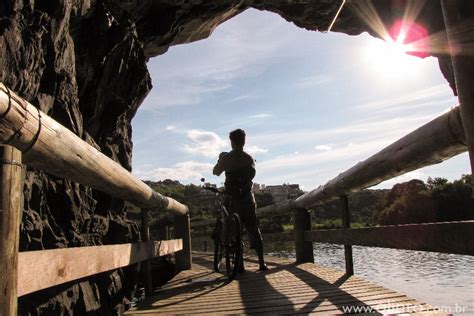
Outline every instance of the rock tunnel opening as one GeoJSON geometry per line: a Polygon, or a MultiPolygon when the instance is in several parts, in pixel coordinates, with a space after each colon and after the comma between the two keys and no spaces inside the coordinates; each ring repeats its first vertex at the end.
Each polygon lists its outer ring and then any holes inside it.
{"type": "MultiPolygon", "coordinates": [[[[206,38],[211,30],[249,7],[276,13],[300,27],[308,29],[326,29],[339,5],[338,1],[317,0],[309,2],[268,0],[260,1],[53,1],[46,6],[37,3],[10,0],[0,3],[0,80],[17,93],[126,168],[131,169],[131,120],[150,88],[147,59],[161,54],[173,46],[206,38]]],[[[337,83],[322,91],[333,94],[303,99],[301,93],[283,96],[289,80],[276,85],[267,80],[251,81],[260,72],[272,78],[308,79],[299,83],[299,87],[328,84],[327,78],[296,73],[297,69],[312,69],[308,60],[323,68],[328,65],[313,56],[306,60],[293,58],[294,67],[284,67],[280,60],[275,60],[271,69],[257,62],[240,81],[242,92],[256,87],[270,92],[272,99],[262,110],[237,115],[241,111],[248,110],[248,104],[255,106],[255,96],[242,93],[214,97],[218,101],[232,99],[237,119],[263,120],[265,128],[276,126],[274,133],[265,135],[255,130],[253,135],[265,136],[248,144],[262,156],[256,156],[262,176],[264,162],[269,174],[275,174],[292,163],[313,159],[331,161],[336,155],[355,152],[359,143],[347,141],[341,130],[351,128],[351,135],[374,126],[367,120],[354,125],[355,115],[343,108],[336,110],[328,106],[326,101],[338,94],[350,78],[340,75],[337,83]],[[301,101],[314,106],[314,99],[325,106],[318,109],[318,115],[310,115],[294,104],[301,101]],[[284,100],[286,106],[276,115],[267,112],[284,100]],[[288,152],[270,145],[284,140],[288,152]],[[334,126],[329,114],[341,119],[342,127],[334,126]],[[327,143],[325,132],[338,136],[336,140],[327,143]],[[295,147],[294,140],[306,143],[305,151],[295,147]],[[266,162],[263,155],[275,155],[275,159],[266,162]],[[341,142],[346,147],[336,148],[341,142]]],[[[122,202],[90,188],[51,176],[41,171],[29,169],[26,174],[24,193],[25,201],[20,240],[21,251],[135,242],[138,238],[138,226],[128,219],[122,202]]],[[[178,170],[199,178],[201,169],[211,166],[215,158],[202,155],[213,143],[219,150],[224,147],[227,133],[234,125],[245,128],[242,122],[221,122],[222,131],[205,129],[200,126],[174,124],[171,120],[161,126],[157,122],[173,109],[176,122],[183,122],[191,117],[197,121],[217,117],[218,110],[229,110],[230,106],[219,103],[214,110],[204,110],[197,105],[164,108],[162,112],[156,109],[147,109],[147,102],[153,102],[153,92],[146,100],[134,121],[146,117],[141,124],[146,130],[140,133],[135,126],[134,172],[140,176],[160,168],[171,177],[178,170]],[[154,128],[169,133],[161,137],[149,132],[154,128]],[[156,140],[170,139],[171,144],[151,142],[156,140]],[[179,157],[176,162],[165,162],[166,157],[179,157]],[[198,155],[199,160],[186,157],[190,152],[198,155]],[[142,151],[147,145],[157,151],[142,151]]],[[[24,313],[52,314],[64,311],[81,313],[88,305],[103,313],[121,309],[135,288],[134,272],[127,269],[104,274],[100,278],[52,289],[21,298],[24,313]]],[[[332,30],[355,35],[367,30],[367,26],[343,10],[332,30]]],[[[290,169],[288,179],[264,178],[262,182],[292,182],[306,176],[315,179],[321,169],[336,173],[342,169],[313,165],[304,170],[290,169]]],[[[443,24],[438,1],[425,1],[427,6],[420,16],[434,33],[443,30],[443,24]]],[[[204,89],[192,85],[186,88],[216,93],[228,93],[233,84],[222,85],[219,80],[233,78],[234,71],[231,67],[227,73],[221,74],[204,89]]],[[[380,0],[373,2],[383,21],[390,20],[394,12],[393,4],[412,1],[380,0]]],[[[196,100],[183,92],[187,82],[178,82],[176,100],[196,100]]],[[[235,47],[250,61],[257,53],[251,45],[235,47]]],[[[307,48],[290,47],[286,49],[273,48],[281,54],[303,54],[307,48]]],[[[472,17],[474,2],[465,0],[462,11],[463,17],[472,17]]],[[[441,68],[449,83],[454,82],[446,59],[441,68]]],[[[197,52],[188,58],[196,65],[201,62],[203,55],[197,52]]],[[[370,82],[361,79],[358,85],[371,87],[383,81],[370,82]]],[[[180,47],[173,47],[168,54],[152,60],[150,64],[162,60],[180,47]]],[[[238,16],[215,30],[214,38],[229,23],[237,21],[238,16]]],[[[156,82],[154,92],[160,93],[164,85],[156,82]]],[[[378,140],[362,138],[357,139],[373,145],[378,140]]],[[[185,63],[169,69],[170,73],[184,68],[185,63]]],[[[347,65],[353,65],[353,55],[344,59],[347,65]]],[[[248,32],[254,37],[259,31],[258,26],[248,32]]],[[[284,40],[284,33],[276,33],[276,40],[284,40]]],[[[188,46],[196,47],[208,41],[201,41],[188,46]]],[[[366,96],[366,103],[377,101],[366,96]]],[[[259,61],[269,61],[264,54],[259,61]]],[[[343,55],[344,49],[333,54],[343,55]]],[[[445,104],[441,95],[438,102],[445,104]]],[[[400,120],[407,126],[410,121],[400,120]]],[[[447,92],[446,100],[453,95],[447,92]]],[[[435,88],[424,92],[439,91],[435,88]]],[[[350,103],[338,99],[341,104],[350,103]]]]}
{"type": "MultiPolygon", "coordinates": [[[[257,182],[270,184],[299,182],[304,188],[310,189],[325,182],[356,162],[360,161],[455,105],[457,100],[439,69],[438,60],[433,57],[421,58],[408,55],[393,43],[387,43],[365,33],[355,36],[338,33],[325,34],[300,28],[271,12],[249,9],[219,26],[209,38],[190,44],[174,46],[167,53],[149,61],[148,67],[155,86],[132,122],[134,130],[134,147],[133,172],[141,178],[154,181],[169,179],[198,184],[201,176],[217,184],[223,181],[211,175],[212,167],[220,151],[229,150],[227,135],[231,129],[243,128],[249,131],[247,149],[257,160],[257,182]]],[[[448,161],[441,166],[428,167],[383,184],[386,188],[397,182],[417,178],[425,179],[430,175],[439,175],[454,179],[469,171],[468,159],[462,155],[448,161]]]]}

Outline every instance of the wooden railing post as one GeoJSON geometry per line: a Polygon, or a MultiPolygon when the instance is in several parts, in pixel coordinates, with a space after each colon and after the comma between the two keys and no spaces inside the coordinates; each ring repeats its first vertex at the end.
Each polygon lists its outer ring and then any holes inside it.
{"type": "MultiPolygon", "coordinates": [[[[343,230],[351,228],[350,227],[350,214],[347,195],[343,195],[342,197],[341,195],[341,204],[342,226],[343,230]]],[[[354,275],[353,262],[352,249],[352,245],[344,245],[345,265],[346,271],[346,275],[354,275]]]]}
{"type": "Polygon", "coordinates": [[[314,262],[313,247],[312,242],[305,241],[304,235],[304,231],[311,230],[311,219],[310,212],[306,209],[301,208],[297,208],[293,210],[294,224],[294,238],[295,244],[296,262],[299,263],[310,262],[314,262]]]}
{"type": "Polygon", "coordinates": [[[3,146],[2,172],[1,191],[1,208],[2,206],[0,233],[0,315],[5,316],[10,316],[17,315],[18,254],[19,248],[19,235],[22,207],[23,191],[23,175],[21,162],[22,158],[22,153],[14,147],[8,146],[3,146]]]}
{"type": "MultiPolygon", "coordinates": [[[[142,242],[148,242],[150,239],[149,223],[148,216],[148,209],[144,208],[142,209],[141,210],[141,236],[142,242]]],[[[146,260],[142,262],[142,268],[144,269],[145,275],[145,292],[147,296],[151,295],[153,290],[152,287],[151,260],[146,260]]]]}
{"type": "Polygon", "coordinates": [[[189,213],[185,215],[174,215],[174,226],[175,238],[181,238],[183,241],[183,247],[182,251],[178,251],[175,255],[176,261],[176,266],[179,271],[192,269],[191,241],[190,216],[189,218],[189,213]]]}
{"type": "MultiPolygon", "coordinates": [[[[461,42],[463,39],[459,34],[459,29],[463,23],[467,23],[467,20],[463,21],[461,15],[461,1],[455,0],[441,0],[441,4],[450,51],[457,93],[460,104],[461,119],[467,143],[469,153],[471,168],[471,174],[474,174],[474,77],[470,66],[472,57],[468,51],[467,53],[466,45],[461,42]]],[[[474,189],[471,194],[474,198],[474,189]]]]}

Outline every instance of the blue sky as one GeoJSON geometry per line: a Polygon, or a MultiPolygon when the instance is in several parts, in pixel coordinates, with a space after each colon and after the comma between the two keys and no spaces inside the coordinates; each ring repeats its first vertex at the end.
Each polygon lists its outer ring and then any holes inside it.
{"type": "MultiPolygon", "coordinates": [[[[247,133],[246,149],[257,161],[257,175],[254,182],[268,184],[299,183],[307,190],[317,187],[401,137],[444,112],[457,103],[434,58],[421,59],[396,52],[385,43],[366,34],[352,36],[336,33],[323,34],[298,28],[275,14],[251,9],[218,27],[209,38],[198,42],[172,47],[166,54],[150,60],[148,64],[154,87],[133,120],[133,173],[145,180],[175,179],[185,183],[198,183],[201,177],[219,185],[224,179],[212,175],[212,168],[220,151],[229,151],[228,132],[236,128],[244,128],[247,133]]],[[[429,176],[445,177],[452,180],[470,171],[467,154],[462,154],[441,164],[421,169],[378,185],[388,189],[395,183],[414,178],[425,179],[429,176]]]]}

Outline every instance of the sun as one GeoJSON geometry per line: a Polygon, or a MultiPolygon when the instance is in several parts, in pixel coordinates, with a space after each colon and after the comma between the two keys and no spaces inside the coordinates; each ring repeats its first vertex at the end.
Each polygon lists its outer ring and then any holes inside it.
{"type": "Polygon", "coordinates": [[[409,45],[403,44],[403,38],[401,37],[395,40],[383,41],[385,40],[376,39],[370,40],[366,48],[366,52],[365,53],[369,67],[379,78],[398,79],[402,79],[408,76],[418,76],[418,57],[407,55],[410,50],[409,45]]]}
{"type": "Polygon", "coordinates": [[[383,40],[378,39],[374,39],[370,41],[366,48],[366,55],[369,64],[369,68],[381,79],[400,80],[409,79],[420,75],[420,65],[421,58],[427,57],[428,46],[426,39],[428,35],[426,28],[414,22],[409,22],[401,20],[397,20],[382,36],[383,40]]]}

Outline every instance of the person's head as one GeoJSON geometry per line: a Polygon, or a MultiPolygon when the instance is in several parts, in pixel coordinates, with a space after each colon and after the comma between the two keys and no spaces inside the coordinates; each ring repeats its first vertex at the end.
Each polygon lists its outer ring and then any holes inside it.
{"type": "Polygon", "coordinates": [[[245,139],[246,135],[244,130],[240,129],[238,129],[231,131],[229,134],[229,138],[231,142],[231,145],[233,149],[239,148],[243,148],[243,147],[245,144],[245,139]]]}

